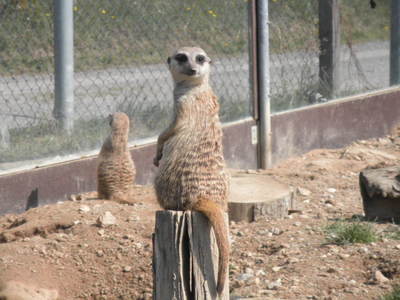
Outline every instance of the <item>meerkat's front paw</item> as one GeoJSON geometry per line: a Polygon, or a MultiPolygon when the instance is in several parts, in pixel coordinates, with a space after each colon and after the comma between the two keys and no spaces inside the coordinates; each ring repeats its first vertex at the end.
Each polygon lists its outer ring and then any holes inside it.
{"type": "Polygon", "coordinates": [[[157,155],[153,160],[153,164],[157,167],[159,167],[159,160],[160,160],[157,155]]]}
{"type": "Polygon", "coordinates": [[[154,159],[153,158],[153,163],[157,168],[159,165],[159,161],[161,160],[162,156],[162,149],[161,151],[157,150],[157,153],[154,159]]]}

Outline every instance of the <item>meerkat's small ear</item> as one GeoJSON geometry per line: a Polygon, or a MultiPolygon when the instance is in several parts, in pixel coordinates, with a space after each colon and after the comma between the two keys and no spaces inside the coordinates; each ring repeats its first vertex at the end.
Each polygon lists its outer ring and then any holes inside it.
{"type": "Polygon", "coordinates": [[[167,63],[170,64],[171,60],[171,57],[168,57],[167,59],[167,63]]]}

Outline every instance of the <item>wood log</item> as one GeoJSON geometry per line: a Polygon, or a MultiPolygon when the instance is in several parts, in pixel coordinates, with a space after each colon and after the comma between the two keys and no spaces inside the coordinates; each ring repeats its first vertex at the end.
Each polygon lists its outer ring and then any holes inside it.
{"type": "Polygon", "coordinates": [[[229,209],[229,220],[237,222],[243,221],[246,222],[252,222],[266,217],[271,218],[282,218],[288,215],[288,211],[294,208],[294,197],[292,191],[285,185],[278,182],[269,176],[264,174],[254,174],[243,171],[235,171],[231,170],[231,188],[228,205],[229,209]]]}
{"type": "Polygon", "coordinates": [[[170,299],[179,300],[212,300],[216,299],[225,300],[229,299],[229,280],[227,276],[223,294],[218,298],[216,291],[216,284],[218,268],[218,249],[213,231],[207,219],[201,213],[188,211],[184,212],[180,211],[156,211],[156,217],[155,232],[153,236],[153,300],[160,300],[170,299]]]}
{"type": "Polygon", "coordinates": [[[400,169],[399,165],[394,167],[391,167],[375,169],[366,169],[361,172],[359,178],[360,189],[363,201],[364,212],[367,219],[386,220],[400,221],[400,169]]]}

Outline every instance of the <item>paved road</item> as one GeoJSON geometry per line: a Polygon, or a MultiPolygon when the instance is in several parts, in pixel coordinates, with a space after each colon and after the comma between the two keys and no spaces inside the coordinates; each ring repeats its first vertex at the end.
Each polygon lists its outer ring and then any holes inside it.
{"type": "MultiPolygon", "coordinates": [[[[154,106],[167,106],[171,104],[171,94],[172,84],[165,64],[126,68],[119,68],[77,73],[75,75],[75,106],[76,116],[87,119],[108,115],[110,112],[129,107],[135,110],[141,110],[154,106]]],[[[0,117],[2,121],[0,125],[0,135],[4,135],[8,128],[22,127],[34,124],[43,119],[51,119],[53,106],[53,94],[54,79],[53,75],[21,75],[13,77],[0,77],[0,117]]],[[[348,91],[361,90],[366,88],[373,89],[387,87],[389,80],[389,42],[363,44],[354,48],[356,61],[347,48],[343,48],[341,58],[341,91],[348,91]],[[357,70],[356,63],[360,65],[362,70],[357,70]]],[[[314,82],[318,72],[318,58],[315,54],[297,52],[288,54],[271,56],[271,93],[280,95],[299,88],[310,82],[314,82]]],[[[211,81],[222,101],[229,101],[234,105],[249,101],[249,74],[248,57],[242,58],[216,58],[211,81]]]]}

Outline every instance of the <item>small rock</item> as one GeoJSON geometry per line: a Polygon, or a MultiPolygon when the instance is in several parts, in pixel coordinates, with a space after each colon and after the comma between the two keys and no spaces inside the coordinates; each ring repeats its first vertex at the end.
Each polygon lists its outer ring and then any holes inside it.
{"type": "Polygon", "coordinates": [[[377,139],[378,143],[380,143],[382,145],[386,145],[391,143],[391,140],[388,138],[379,138],[377,139]]]}
{"type": "Polygon", "coordinates": [[[123,269],[123,272],[130,272],[132,269],[133,268],[129,266],[125,266],[123,269]]]}
{"type": "Polygon", "coordinates": [[[267,237],[270,232],[266,230],[260,230],[258,231],[257,232],[258,235],[263,235],[261,236],[267,235],[267,237]]]}
{"type": "Polygon", "coordinates": [[[110,213],[112,212],[106,211],[103,215],[99,216],[97,220],[97,225],[103,227],[104,227],[116,224],[116,218],[110,213]]]}
{"type": "Polygon", "coordinates": [[[96,253],[98,257],[102,257],[104,254],[105,253],[101,250],[97,250],[96,253]]]}
{"type": "Polygon", "coordinates": [[[269,231],[274,235],[278,235],[282,234],[282,231],[278,228],[273,228],[269,231]]]}
{"type": "Polygon", "coordinates": [[[257,276],[263,276],[267,274],[263,271],[263,270],[259,270],[254,274],[257,276]]]}
{"type": "Polygon", "coordinates": [[[245,269],[245,273],[248,274],[254,274],[254,270],[248,267],[246,268],[245,269]]]}
{"type": "Polygon", "coordinates": [[[299,259],[295,257],[292,257],[288,259],[288,263],[296,263],[300,262],[300,259],[299,259]]]}
{"type": "Polygon", "coordinates": [[[334,273],[337,273],[337,270],[331,267],[332,268],[328,268],[327,271],[327,273],[332,273],[330,274],[334,273]]]}
{"type": "Polygon", "coordinates": [[[396,245],[395,248],[399,250],[400,250],[400,244],[398,245],[396,245]]]}
{"type": "Polygon", "coordinates": [[[326,190],[330,193],[336,193],[337,190],[334,188],[329,188],[326,190]]]}
{"type": "Polygon", "coordinates": [[[81,205],[79,209],[79,212],[86,213],[90,211],[90,207],[86,205],[81,205]]]}
{"type": "Polygon", "coordinates": [[[280,277],[279,279],[275,280],[277,281],[270,282],[267,284],[267,288],[270,290],[275,290],[282,286],[280,277]]]}
{"type": "Polygon", "coordinates": [[[328,207],[330,204],[330,206],[334,206],[335,205],[334,201],[333,201],[330,199],[329,199],[325,201],[325,203],[328,207]]]}
{"type": "Polygon", "coordinates": [[[127,220],[130,221],[139,221],[140,219],[140,217],[138,216],[134,215],[132,216],[127,220]]]}
{"type": "Polygon", "coordinates": [[[375,275],[375,280],[379,283],[384,283],[389,281],[389,279],[382,274],[381,271],[377,270],[374,275],[375,275]]]}
{"type": "Polygon", "coordinates": [[[246,281],[252,278],[253,276],[253,274],[244,273],[240,274],[237,278],[237,280],[242,281],[246,281]]]}
{"type": "Polygon", "coordinates": [[[297,186],[297,191],[300,195],[304,196],[308,196],[311,195],[311,191],[308,190],[304,188],[298,187],[297,186]]]}
{"type": "Polygon", "coordinates": [[[277,272],[281,270],[281,267],[275,266],[277,267],[273,267],[272,270],[273,272],[277,272]]]}

